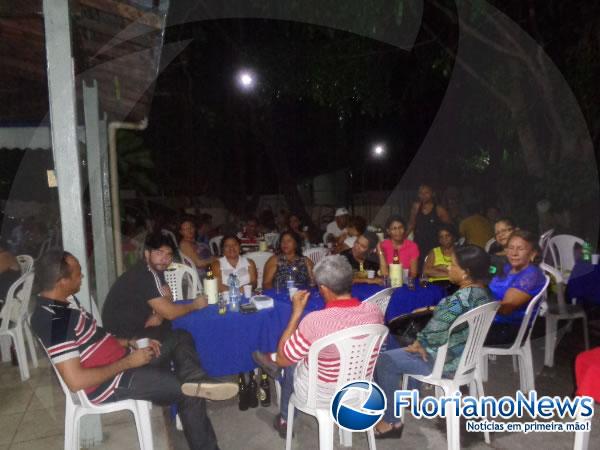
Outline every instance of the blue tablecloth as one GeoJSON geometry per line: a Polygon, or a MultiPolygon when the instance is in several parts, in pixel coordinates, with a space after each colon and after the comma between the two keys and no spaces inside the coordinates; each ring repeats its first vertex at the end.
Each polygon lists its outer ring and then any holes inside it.
{"type": "MultiPolygon", "coordinates": [[[[278,293],[274,290],[266,290],[265,294],[275,298],[274,308],[247,314],[227,312],[224,316],[218,314],[216,305],[210,305],[206,308],[188,314],[173,321],[173,327],[187,330],[192,334],[203,366],[210,376],[219,376],[230,375],[251,370],[256,367],[250,355],[255,350],[266,352],[274,352],[280,337],[288,322],[291,312],[291,304],[287,293],[278,293]]],[[[425,288],[417,287],[413,292],[404,287],[395,290],[386,313],[386,321],[400,314],[408,313],[417,308],[437,304],[443,295],[443,290],[435,285],[425,288]]],[[[381,286],[361,284],[353,286],[353,296],[363,300],[381,290],[381,286]]],[[[306,313],[324,308],[324,302],[317,290],[313,289],[306,309],[306,313]]]]}
{"type": "Polygon", "coordinates": [[[593,265],[589,263],[577,262],[573,268],[568,280],[567,291],[568,298],[576,298],[581,302],[589,306],[596,305],[600,305],[600,265],[593,265]]]}

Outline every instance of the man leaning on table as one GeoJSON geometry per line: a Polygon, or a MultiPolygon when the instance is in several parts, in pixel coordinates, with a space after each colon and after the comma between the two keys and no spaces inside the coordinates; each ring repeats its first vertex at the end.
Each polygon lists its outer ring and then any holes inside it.
{"type": "MultiPolygon", "coordinates": [[[[383,317],[379,308],[373,304],[363,303],[351,296],[353,273],[351,266],[342,255],[324,257],[313,269],[314,277],[320,293],[325,302],[325,309],[309,313],[302,319],[302,315],[310,294],[303,290],[296,293],[292,300],[293,308],[289,322],[279,341],[277,352],[274,356],[275,363],[270,355],[257,352],[252,353],[255,360],[271,377],[278,377],[283,367],[283,374],[280,378],[281,386],[280,412],[275,418],[274,427],[284,439],[286,433],[288,404],[292,393],[302,398],[307,395],[308,373],[308,355],[311,345],[317,340],[333,333],[350,327],[367,324],[383,324],[383,317]]],[[[318,374],[320,380],[331,384],[333,394],[338,373],[335,361],[339,362],[339,356],[336,349],[327,349],[320,353],[320,360],[325,361],[328,367],[320,367],[318,374]]]]}
{"type": "Polygon", "coordinates": [[[172,363],[177,377],[181,380],[187,379],[191,374],[204,385],[211,386],[214,400],[229,399],[237,394],[238,389],[237,384],[211,379],[202,368],[192,336],[186,330],[172,329],[170,321],[207,306],[207,299],[200,295],[190,303],[182,304],[174,303],[169,286],[165,280],[164,273],[172,262],[174,250],[171,239],[159,232],[149,235],[145,243],[144,259],[119,277],[109,291],[102,312],[103,325],[105,329],[115,335],[130,339],[151,338],[160,341],[163,349],[168,349],[172,357],[171,361],[164,361],[164,368],[170,368],[172,363]]]}
{"type": "Polygon", "coordinates": [[[40,339],[52,362],[71,391],[84,390],[92,403],[99,404],[129,399],[146,400],[163,405],[177,404],[186,439],[192,450],[218,449],[217,440],[211,423],[207,415],[205,398],[221,398],[224,392],[221,386],[203,382],[203,370],[188,362],[186,374],[174,374],[163,366],[174,358],[174,346],[161,346],[160,342],[151,339],[146,348],[138,348],[135,340],[123,336],[115,337],[99,325],[93,317],[80,307],[78,300],[73,296],[79,291],[82,278],[81,267],[77,259],[67,252],[52,250],[43,255],[36,263],[36,282],[41,291],[38,296],[36,307],[31,319],[32,328],[40,339]]]}

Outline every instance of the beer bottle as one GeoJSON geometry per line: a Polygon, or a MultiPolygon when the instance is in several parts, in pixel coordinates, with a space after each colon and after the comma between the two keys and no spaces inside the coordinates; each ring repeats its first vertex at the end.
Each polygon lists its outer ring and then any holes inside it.
{"type": "Polygon", "coordinates": [[[239,393],[239,400],[238,407],[239,405],[239,410],[244,411],[248,409],[248,387],[245,382],[245,378],[244,373],[240,373],[238,381],[239,393]]]}
{"type": "Polygon", "coordinates": [[[249,371],[249,379],[247,393],[247,403],[248,407],[252,408],[256,408],[258,405],[258,388],[257,383],[255,377],[254,371],[249,371]]]}
{"type": "Polygon", "coordinates": [[[268,379],[267,374],[261,372],[261,377],[259,389],[259,398],[261,406],[266,407],[270,406],[271,402],[270,385],[268,379]]]}
{"type": "Polygon", "coordinates": [[[398,249],[394,249],[393,260],[393,264],[400,264],[399,256],[398,253],[398,249]]]}

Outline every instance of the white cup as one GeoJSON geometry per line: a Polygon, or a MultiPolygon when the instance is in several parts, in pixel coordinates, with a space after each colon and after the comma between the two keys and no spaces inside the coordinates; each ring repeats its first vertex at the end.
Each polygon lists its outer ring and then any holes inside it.
{"type": "Polygon", "coordinates": [[[294,287],[292,287],[288,289],[289,293],[290,299],[291,300],[296,292],[298,291],[298,288],[294,287]]]}
{"type": "Polygon", "coordinates": [[[367,278],[372,279],[375,277],[375,271],[373,270],[367,270],[367,278]]]}
{"type": "Polygon", "coordinates": [[[592,254],[591,256],[591,260],[593,265],[598,265],[599,263],[600,255],[598,254],[592,254]]]}
{"type": "Polygon", "coordinates": [[[405,281],[408,280],[409,276],[409,269],[403,269],[403,282],[407,282],[405,281]]]}
{"type": "Polygon", "coordinates": [[[150,339],[148,338],[141,338],[136,341],[136,344],[138,349],[142,349],[150,346],[150,339]]]}
{"type": "Polygon", "coordinates": [[[249,284],[243,286],[243,291],[244,297],[248,298],[249,299],[252,295],[252,286],[249,284]]]}

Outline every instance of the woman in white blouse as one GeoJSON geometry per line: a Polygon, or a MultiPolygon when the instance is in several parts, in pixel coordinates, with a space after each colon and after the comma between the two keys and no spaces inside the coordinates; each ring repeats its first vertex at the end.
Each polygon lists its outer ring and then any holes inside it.
{"type": "Polygon", "coordinates": [[[224,255],[211,265],[214,276],[218,281],[219,291],[228,291],[227,281],[230,274],[235,273],[239,279],[240,287],[248,284],[252,285],[253,289],[257,286],[257,271],[256,266],[253,260],[241,255],[241,241],[236,235],[225,235],[221,242],[221,253],[224,255]]]}

